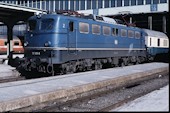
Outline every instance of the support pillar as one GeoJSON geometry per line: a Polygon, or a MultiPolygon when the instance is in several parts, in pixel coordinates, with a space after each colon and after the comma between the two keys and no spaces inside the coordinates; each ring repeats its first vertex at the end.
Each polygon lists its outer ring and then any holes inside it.
{"type": "Polygon", "coordinates": [[[163,22],[162,26],[163,24],[162,28],[164,33],[166,33],[166,16],[163,16],[163,22]]]}
{"type": "Polygon", "coordinates": [[[13,58],[13,30],[14,24],[11,24],[11,23],[7,25],[7,55],[8,61],[8,65],[11,65],[13,58]]]}

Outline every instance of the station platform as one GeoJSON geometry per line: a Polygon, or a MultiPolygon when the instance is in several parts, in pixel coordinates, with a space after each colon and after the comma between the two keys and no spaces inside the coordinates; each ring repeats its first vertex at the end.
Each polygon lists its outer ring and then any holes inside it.
{"type": "Polygon", "coordinates": [[[142,64],[130,66],[114,68],[86,72],[70,74],[66,75],[49,77],[36,79],[25,80],[0,84],[0,112],[3,112],[12,110],[32,105],[52,100],[57,99],[64,98],[72,96],[76,96],[78,94],[98,89],[112,85],[116,87],[123,85],[121,84],[126,84],[127,82],[131,82],[139,79],[163,72],[165,72],[169,73],[169,64],[167,63],[158,63],[154,63],[142,64]]]}
{"type": "Polygon", "coordinates": [[[16,70],[15,67],[11,67],[10,65],[4,64],[0,64],[0,80],[6,79],[9,78],[7,79],[12,78],[14,78],[19,76],[19,74],[16,70]]]}

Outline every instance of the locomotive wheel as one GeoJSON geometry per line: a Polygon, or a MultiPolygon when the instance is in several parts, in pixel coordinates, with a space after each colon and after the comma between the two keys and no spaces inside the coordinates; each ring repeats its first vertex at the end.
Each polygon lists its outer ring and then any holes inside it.
{"type": "Polygon", "coordinates": [[[97,70],[102,69],[102,65],[101,62],[96,62],[94,65],[94,70],[97,70]]]}

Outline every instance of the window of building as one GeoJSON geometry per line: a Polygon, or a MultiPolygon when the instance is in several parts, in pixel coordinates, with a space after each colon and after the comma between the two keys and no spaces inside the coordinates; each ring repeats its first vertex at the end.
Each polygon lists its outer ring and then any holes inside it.
{"type": "Polygon", "coordinates": [[[57,1],[59,0],[55,1],[55,10],[59,10],[59,1],[57,1]]]}
{"type": "Polygon", "coordinates": [[[107,8],[109,7],[109,0],[105,0],[104,2],[106,3],[104,4],[106,9],[107,8]]]}
{"type": "Polygon", "coordinates": [[[150,38],[150,47],[152,44],[152,40],[151,39],[153,38],[150,38]]]}
{"type": "Polygon", "coordinates": [[[60,10],[63,10],[63,1],[60,1],[60,10]]]}
{"type": "Polygon", "coordinates": [[[124,6],[129,6],[129,0],[124,0],[124,6]]]}
{"type": "Polygon", "coordinates": [[[102,8],[103,6],[103,0],[98,0],[98,8],[102,8]]]}
{"type": "Polygon", "coordinates": [[[141,35],[139,34],[141,33],[136,31],[135,34],[135,38],[139,39],[141,35]]]}
{"type": "Polygon", "coordinates": [[[96,0],[92,0],[92,9],[96,9],[96,0]]]}
{"type": "Polygon", "coordinates": [[[167,3],[167,0],[160,0],[160,3],[167,3]]]}
{"type": "Polygon", "coordinates": [[[72,10],[73,12],[74,8],[74,1],[72,0],[70,2],[70,10],[72,10]]]}
{"type": "Polygon", "coordinates": [[[76,0],[76,10],[79,10],[79,0],[76,0]]]}
{"type": "Polygon", "coordinates": [[[102,28],[98,25],[92,24],[92,33],[94,34],[98,34],[99,36],[100,33],[100,29],[102,28]]]}
{"type": "Polygon", "coordinates": [[[153,0],[153,4],[158,4],[159,2],[159,0],[153,0]]]}
{"type": "Polygon", "coordinates": [[[122,0],[117,0],[117,7],[121,7],[122,5],[122,0]]]}
{"type": "Polygon", "coordinates": [[[40,9],[40,2],[37,2],[37,8],[40,9]]]}
{"type": "Polygon", "coordinates": [[[65,10],[68,10],[68,0],[65,0],[65,10]]]}
{"type": "Polygon", "coordinates": [[[85,0],[81,0],[80,2],[81,6],[81,10],[85,10],[85,0]]]}
{"type": "Polygon", "coordinates": [[[151,4],[151,0],[146,0],[146,4],[151,4]]]}
{"type": "Polygon", "coordinates": [[[118,29],[116,28],[112,28],[112,35],[114,36],[118,36],[118,29]]]}
{"type": "Polygon", "coordinates": [[[54,7],[54,2],[53,1],[49,1],[50,3],[49,2],[50,6],[49,5],[50,9],[49,7],[50,11],[53,11],[54,7]]]}
{"type": "Polygon", "coordinates": [[[127,35],[127,30],[123,29],[121,29],[121,37],[126,37],[127,35]]]}
{"type": "MultiPolygon", "coordinates": [[[[45,1],[42,1],[42,9],[45,10],[45,1]]],[[[30,3],[29,2],[29,4],[30,4],[30,3]]]]}
{"type": "Polygon", "coordinates": [[[158,41],[157,45],[160,46],[160,39],[158,39],[158,41]]]}
{"type": "Polygon", "coordinates": [[[111,29],[110,31],[110,27],[104,26],[103,27],[103,35],[110,35],[111,29]]]}
{"type": "Polygon", "coordinates": [[[79,29],[80,33],[87,33],[85,34],[89,33],[89,24],[87,23],[80,22],[79,25],[79,29]]]}
{"type": "MultiPolygon", "coordinates": [[[[36,8],[36,4],[37,3],[33,2],[33,6],[31,7],[36,8]]],[[[48,4],[48,2],[45,3],[48,4]]],[[[22,3],[18,4],[21,5],[21,4],[22,3]]]]}
{"type": "Polygon", "coordinates": [[[133,38],[134,36],[134,31],[130,30],[128,30],[128,36],[129,38],[133,38]]]}
{"type": "Polygon", "coordinates": [[[131,0],[131,5],[133,5],[131,6],[136,5],[136,0],[131,0]]]}
{"type": "Polygon", "coordinates": [[[111,7],[115,7],[115,0],[111,0],[111,7]]]}
{"type": "Polygon", "coordinates": [[[91,9],[91,0],[87,0],[87,9],[91,9]]]}
{"type": "MultiPolygon", "coordinates": [[[[49,12],[50,8],[50,2],[48,1],[46,1],[46,10],[48,10],[49,12]]],[[[35,4],[35,3],[34,2],[34,4],[35,4]]]]}
{"type": "Polygon", "coordinates": [[[143,5],[143,3],[144,5],[143,0],[138,0],[138,5],[143,5]]]}

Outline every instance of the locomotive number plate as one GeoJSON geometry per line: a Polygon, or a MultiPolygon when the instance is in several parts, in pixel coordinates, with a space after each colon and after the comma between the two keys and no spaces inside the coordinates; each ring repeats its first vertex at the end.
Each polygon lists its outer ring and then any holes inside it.
{"type": "Polygon", "coordinates": [[[36,56],[41,54],[39,53],[41,52],[32,52],[32,55],[36,55],[36,56]]]}

